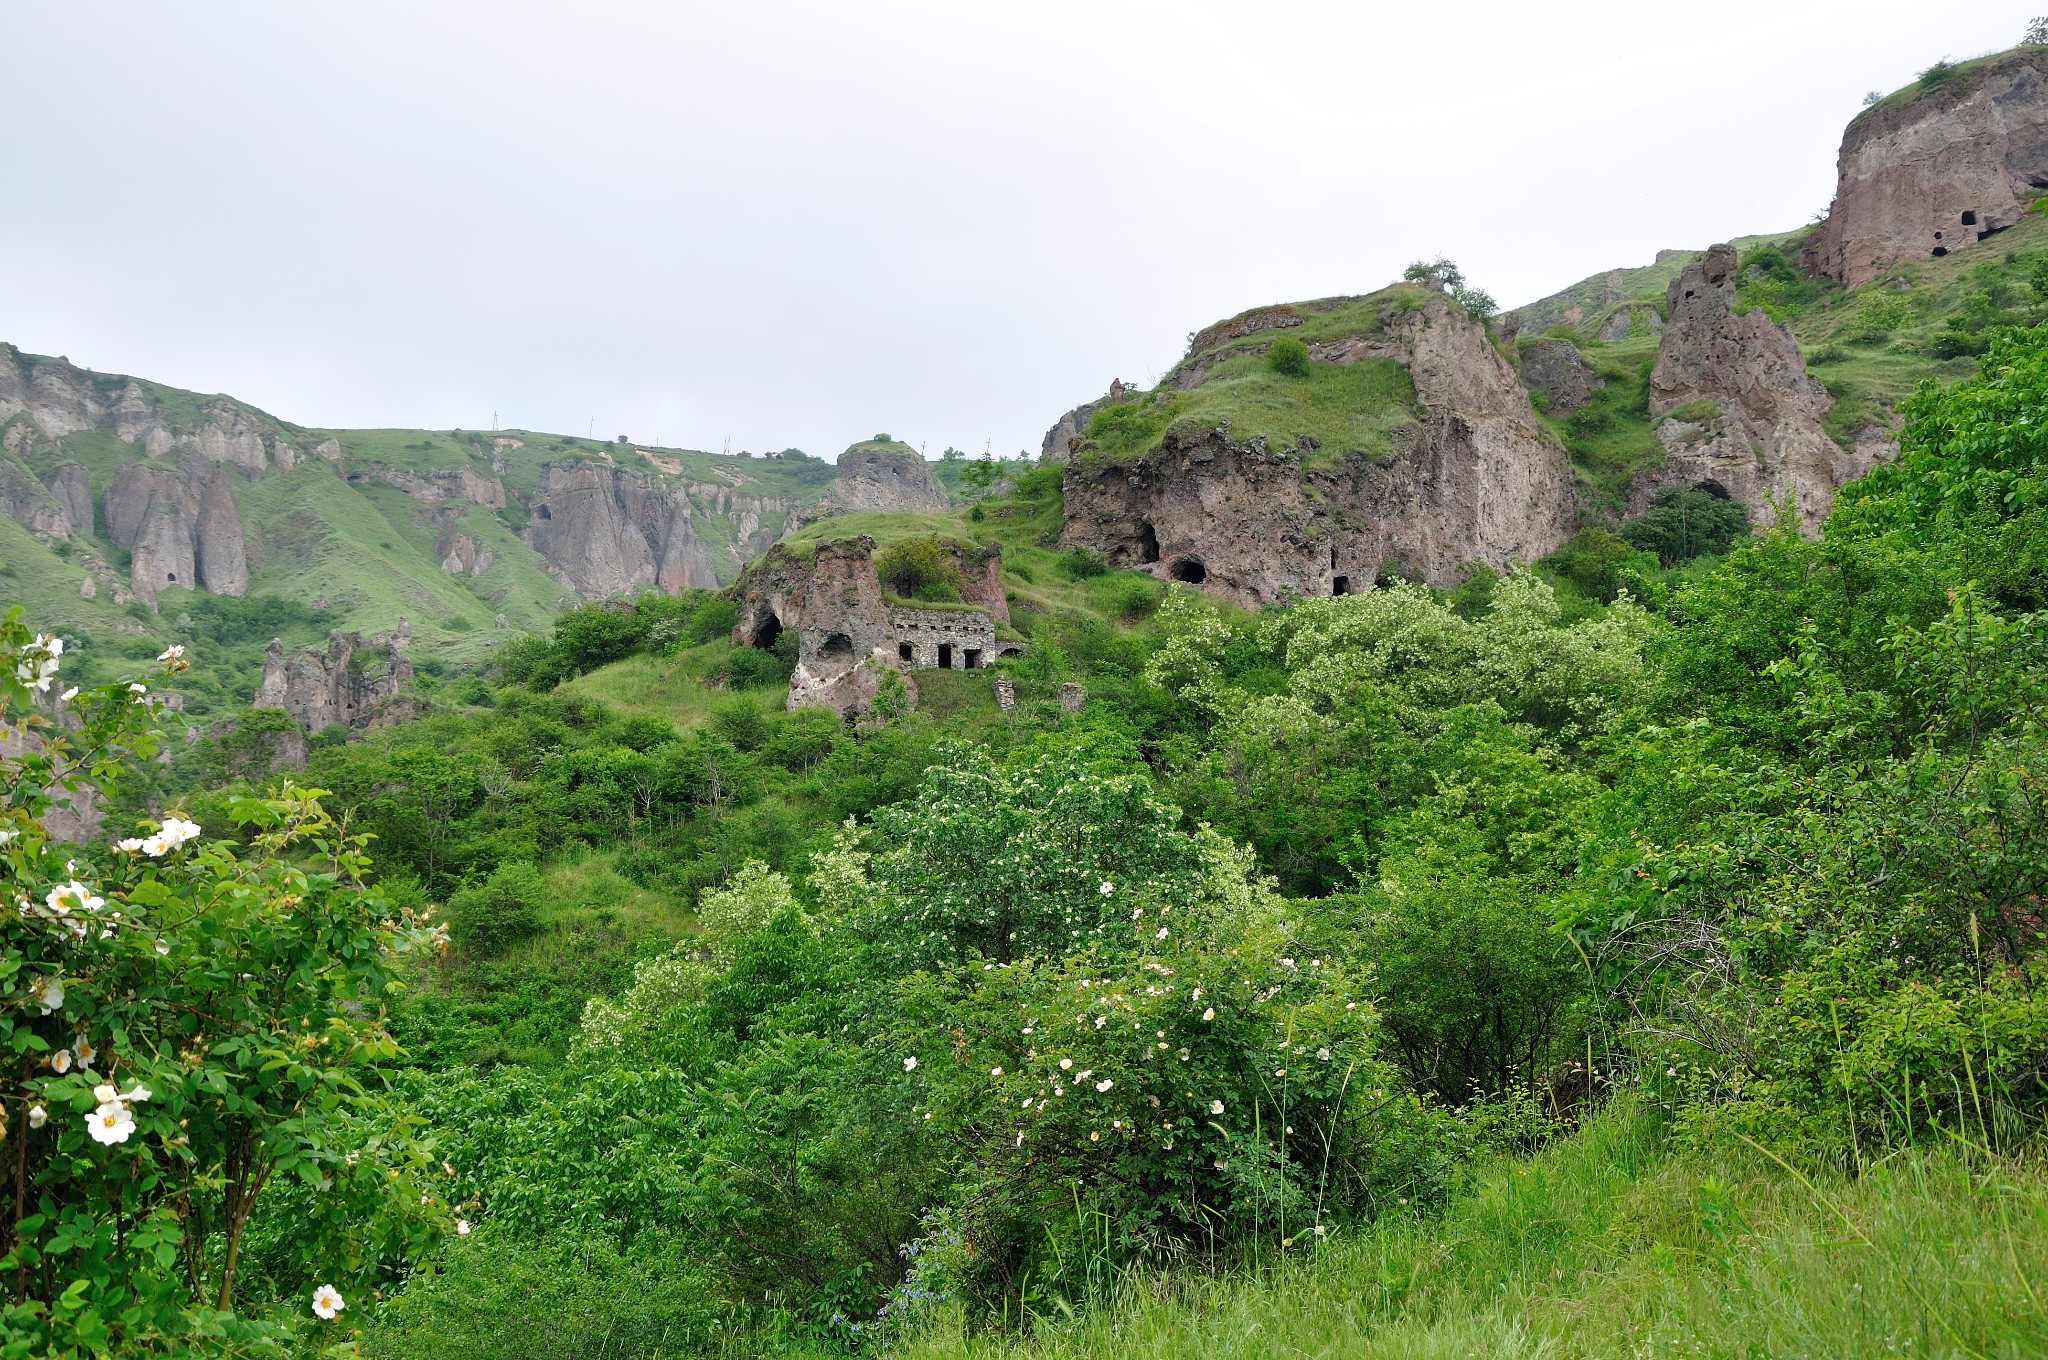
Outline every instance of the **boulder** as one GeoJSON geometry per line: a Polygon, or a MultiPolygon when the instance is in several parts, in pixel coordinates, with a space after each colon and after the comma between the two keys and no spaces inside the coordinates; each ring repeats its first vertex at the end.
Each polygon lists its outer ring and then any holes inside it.
{"type": "Polygon", "coordinates": [[[1865,111],[1848,125],[1839,151],[1837,189],[1828,217],[1803,248],[1806,267],[1852,287],[1882,275],[1898,262],[1944,256],[2014,224],[2032,201],[2048,190],[2048,49],[2028,46],[1967,66],[1950,80],[1930,88],[1916,86],[1865,111]]]}
{"type": "Polygon", "coordinates": [[[1080,405],[1064,414],[1048,431],[1042,442],[1041,461],[1055,463],[1065,462],[1085,434],[1089,421],[1098,410],[1125,399],[1126,389],[1120,380],[1113,380],[1106,396],[1080,405]]]}
{"type": "Polygon", "coordinates": [[[1585,404],[1602,383],[1571,341],[1557,338],[1540,338],[1524,344],[1521,351],[1521,378],[1529,392],[1543,395],[1545,413],[1559,417],[1585,404]]]}
{"type": "Polygon", "coordinates": [[[1639,509],[1659,487],[1691,485],[1741,501],[1761,524],[1774,521],[1774,501],[1787,501],[1803,533],[1816,533],[1839,486],[1868,470],[1890,447],[1869,440],[1845,450],[1830,437],[1822,423],[1833,401],[1820,382],[1807,373],[1794,334],[1758,308],[1739,315],[1734,310],[1737,252],[1726,244],[1715,246],[1672,281],[1667,294],[1668,319],[1650,377],[1649,408],[1665,451],[1664,468],[1632,489],[1632,505],[1639,509]]]}
{"type": "Polygon", "coordinates": [[[869,443],[853,445],[838,457],[834,482],[820,510],[825,515],[862,511],[926,511],[947,509],[951,500],[925,460],[914,450],[902,445],[869,443]]]}

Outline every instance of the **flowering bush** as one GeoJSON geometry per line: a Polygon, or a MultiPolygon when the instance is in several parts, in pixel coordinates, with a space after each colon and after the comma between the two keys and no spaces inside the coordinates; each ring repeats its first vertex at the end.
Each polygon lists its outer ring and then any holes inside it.
{"type": "MultiPolygon", "coordinates": [[[[339,1287],[431,1245],[447,1218],[415,1120],[386,1108],[360,1080],[364,1067],[396,1053],[383,1019],[399,956],[441,946],[439,927],[389,907],[364,881],[364,849],[321,809],[316,790],[285,788],[275,798],[236,800],[232,815],[252,829],[247,857],[176,815],[103,851],[54,844],[43,821],[55,801],[82,802],[152,748],[156,700],[142,682],[60,690],[61,640],[29,633],[16,610],[0,622],[0,765],[8,789],[0,817],[0,1043],[11,1058],[0,1078],[0,1144],[15,1190],[0,1241],[0,1278],[11,1297],[0,1322],[0,1355],[214,1353],[277,1335],[277,1328],[237,1317],[245,1244],[260,1199],[280,1183],[305,1193],[267,1268],[272,1277],[305,1289],[295,1309],[307,1324],[341,1314],[339,1287]]],[[[176,647],[159,659],[173,675],[185,662],[176,647]]]]}

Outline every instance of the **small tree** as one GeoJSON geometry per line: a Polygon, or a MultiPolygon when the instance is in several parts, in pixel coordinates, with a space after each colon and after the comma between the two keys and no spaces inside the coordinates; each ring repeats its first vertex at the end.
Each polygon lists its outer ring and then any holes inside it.
{"type": "Polygon", "coordinates": [[[1310,354],[1306,345],[1298,339],[1290,336],[1281,336],[1273,341],[1268,353],[1268,364],[1273,371],[1288,377],[1305,377],[1310,369],[1310,354]]]}
{"type": "Polygon", "coordinates": [[[2041,16],[2031,20],[2021,41],[2023,45],[2048,45],[2048,16],[2041,16]]]}

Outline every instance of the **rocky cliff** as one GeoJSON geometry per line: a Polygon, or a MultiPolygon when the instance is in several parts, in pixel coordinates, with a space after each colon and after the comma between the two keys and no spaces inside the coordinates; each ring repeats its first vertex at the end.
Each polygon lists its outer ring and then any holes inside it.
{"type": "Polygon", "coordinates": [[[570,587],[589,599],[653,588],[673,593],[688,588],[716,588],[718,581],[709,551],[695,533],[689,496],[652,473],[628,471],[588,462],[554,463],[544,465],[522,537],[570,587]]]}
{"type": "Polygon", "coordinates": [[[1090,419],[1097,410],[1123,400],[1127,390],[1121,380],[1113,380],[1105,396],[1077,406],[1060,417],[1042,439],[1041,461],[1058,463],[1065,462],[1082,441],[1090,419]]]}
{"type": "Polygon", "coordinates": [[[1839,151],[1837,191],[1826,220],[1803,254],[1808,267],[1852,287],[1880,276],[1899,262],[1945,256],[2012,225],[2031,202],[2048,192],[2048,48],[2027,47],[1968,64],[1889,97],[1850,122],[1839,151]]]}
{"type": "Polygon", "coordinates": [[[1262,309],[1206,330],[1163,387],[1189,393],[1192,405],[1156,393],[1145,399],[1173,419],[1154,444],[1130,451],[1080,449],[1065,471],[1066,546],[1101,550],[1113,563],[1192,583],[1245,604],[1365,589],[1387,569],[1442,585],[1456,582],[1468,564],[1533,560],[1562,544],[1576,525],[1572,472],[1563,450],[1542,435],[1527,393],[1483,326],[1441,293],[1408,284],[1368,298],[1262,309]],[[1204,411],[1259,412],[1295,400],[1307,425],[1318,412],[1260,363],[1276,328],[1299,334],[1317,363],[1340,366],[1392,362],[1413,386],[1412,406],[1389,402],[1325,429],[1377,424],[1382,436],[1345,450],[1314,434],[1250,433],[1204,411]],[[1211,383],[1235,405],[1202,404],[1211,383]]]}
{"type": "Polygon", "coordinates": [[[162,590],[178,585],[191,590],[201,585],[215,594],[238,596],[247,593],[249,580],[246,543],[227,468],[187,449],[175,467],[140,461],[123,466],[106,495],[104,509],[109,539],[131,554],[130,589],[140,600],[153,601],[162,590]]]}
{"type": "Polygon", "coordinates": [[[819,511],[824,515],[864,511],[921,511],[946,509],[951,501],[924,459],[907,445],[869,441],[849,447],[837,460],[835,478],[819,511]]]}
{"type": "Polygon", "coordinates": [[[307,732],[318,733],[331,726],[359,728],[411,715],[401,695],[402,686],[413,674],[398,637],[367,645],[359,633],[332,631],[324,650],[309,648],[290,653],[282,642],[274,639],[268,648],[262,676],[252,707],[283,709],[307,732]]]}
{"type": "Polygon", "coordinates": [[[1839,486],[1866,471],[1891,450],[1882,438],[1845,450],[1828,435],[1823,423],[1833,399],[1807,371],[1794,335],[1759,308],[1735,313],[1737,252],[1729,245],[1716,245],[1672,281],[1667,292],[1667,319],[1650,379],[1649,408],[1666,455],[1663,469],[1638,487],[1632,499],[1639,509],[1657,486],[1690,485],[1743,502],[1759,524],[1774,519],[1773,501],[1788,501],[1803,532],[1816,533],[1839,486]]]}

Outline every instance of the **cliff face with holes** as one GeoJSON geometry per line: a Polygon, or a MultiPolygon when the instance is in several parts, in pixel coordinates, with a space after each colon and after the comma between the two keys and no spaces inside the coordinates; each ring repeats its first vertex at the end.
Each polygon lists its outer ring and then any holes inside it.
{"type": "Polygon", "coordinates": [[[1970,65],[1934,88],[1915,87],[1866,111],[1847,127],[1838,158],[1838,187],[1827,220],[1805,249],[1805,265],[1851,287],[1878,277],[1900,262],[1942,256],[2014,224],[2030,202],[2048,191],[2048,49],[2030,46],[1970,65]]]}
{"type": "MultiPolygon", "coordinates": [[[[1545,555],[1566,541],[1577,522],[1571,470],[1563,449],[1542,435],[1527,392],[1482,325],[1443,295],[1390,297],[1368,332],[1314,338],[1306,345],[1314,361],[1342,365],[1387,358],[1401,363],[1414,383],[1416,417],[1394,432],[1389,452],[1324,458],[1307,438],[1283,447],[1262,436],[1238,437],[1225,425],[1173,425],[1155,446],[1136,456],[1104,456],[1080,449],[1065,470],[1066,546],[1099,550],[1113,563],[1192,583],[1245,604],[1366,589],[1386,569],[1436,584],[1454,584],[1472,562],[1499,567],[1545,555]]],[[[1197,335],[1191,355],[1165,385],[1192,390],[1222,363],[1267,352],[1274,333],[1304,324],[1295,308],[1262,308],[1197,335]]]]}

